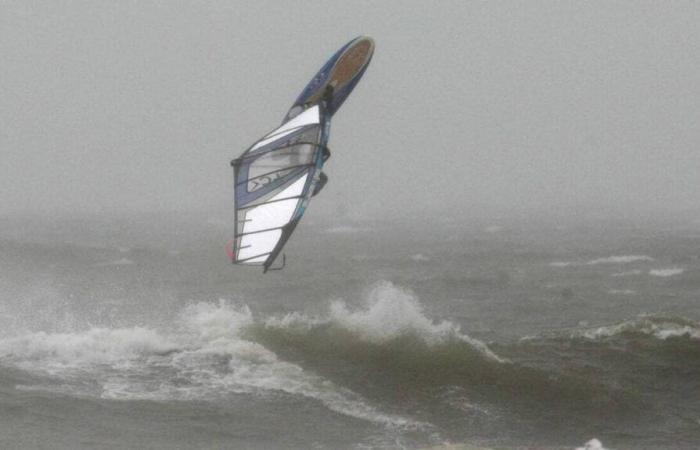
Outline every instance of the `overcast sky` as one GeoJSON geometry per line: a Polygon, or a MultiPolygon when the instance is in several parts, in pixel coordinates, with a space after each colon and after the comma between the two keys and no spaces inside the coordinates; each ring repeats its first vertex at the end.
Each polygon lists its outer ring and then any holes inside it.
{"type": "Polygon", "coordinates": [[[0,205],[3,211],[60,212],[102,212],[158,210],[224,210],[231,207],[232,177],[228,161],[278,124],[304,85],[330,55],[350,39],[362,33],[373,37],[377,46],[373,62],[353,94],[335,116],[330,143],[334,155],[325,167],[331,181],[310,208],[318,215],[346,212],[354,216],[373,216],[390,207],[391,213],[416,214],[424,210],[467,213],[485,208],[551,210],[575,208],[697,209],[700,193],[700,2],[472,2],[246,1],[137,1],[41,2],[1,0],[0,5],[0,205]]]}

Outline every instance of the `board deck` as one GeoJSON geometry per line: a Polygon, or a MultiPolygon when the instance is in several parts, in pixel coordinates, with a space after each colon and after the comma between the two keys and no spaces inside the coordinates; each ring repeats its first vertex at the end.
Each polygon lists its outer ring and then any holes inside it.
{"type": "Polygon", "coordinates": [[[361,36],[350,41],[334,54],[315,75],[307,85],[294,103],[285,117],[285,121],[290,119],[306,109],[323,101],[328,93],[328,87],[332,88],[331,99],[327,101],[327,111],[331,116],[335,113],[352,91],[364,73],[370,62],[374,52],[375,45],[372,38],[361,36]]]}

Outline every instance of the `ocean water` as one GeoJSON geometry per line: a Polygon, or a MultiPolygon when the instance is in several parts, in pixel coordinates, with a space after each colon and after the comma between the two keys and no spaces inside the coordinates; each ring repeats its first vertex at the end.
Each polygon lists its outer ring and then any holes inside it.
{"type": "Polygon", "coordinates": [[[145,216],[56,219],[7,217],[0,219],[0,448],[25,449],[372,449],[428,448],[575,449],[700,449],[700,223],[689,220],[625,221],[444,220],[437,223],[354,222],[326,223],[307,220],[288,244],[286,270],[262,275],[260,270],[228,265],[223,247],[229,236],[227,219],[202,216],[145,216]]]}

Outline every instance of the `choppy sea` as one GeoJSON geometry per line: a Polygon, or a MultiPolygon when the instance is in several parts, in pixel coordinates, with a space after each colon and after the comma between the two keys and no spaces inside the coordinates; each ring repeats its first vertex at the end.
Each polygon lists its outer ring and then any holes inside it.
{"type": "Polygon", "coordinates": [[[0,217],[0,449],[411,449],[424,448],[573,449],[579,447],[615,449],[700,449],[700,222],[689,220],[640,221],[599,219],[583,221],[486,220],[409,223],[358,221],[303,223],[287,246],[287,268],[273,273],[228,264],[223,247],[229,236],[228,220],[217,217],[146,216],[74,218],[0,217]]]}

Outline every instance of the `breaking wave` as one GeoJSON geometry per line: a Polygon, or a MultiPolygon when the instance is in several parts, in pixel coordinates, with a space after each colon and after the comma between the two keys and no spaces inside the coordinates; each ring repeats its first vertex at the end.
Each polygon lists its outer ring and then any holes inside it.
{"type": "Polygon", "coordinates": [[[594,328],[573,332],[571,336],[574,338],[582,338],[593,340],[609,339],[619,336],[631,335],[646,336],[662,340],[666,340],[672,338],[683,338],[696,340],[700,340],[700,324],[694,321],[687,319],[670,317],[650,316],[645,316],[621,322],[613,325],[594,328]]]}
{"type": "Polygon", "coordinates": [[[577,329],[568,331],[561,331],[547,332],[532,336],[521,337],[520,342],[532,342],[537,341],[542,342],[565,341],[571,343],[579,341],[609,342],[616,345],[626,341],[639,342],[640,340],[667,341],[671,344],[675,341],[682,341],[693,342],[693,347],[697,347],[695,341],[700,340],[700,323],[690,319],[679,317],[669,317],[657,315],[643,315],[609,325],[577,329]]]}
{"type": "MultiPolygon", "coordinates": [[[[224,402],[239,394],[265,397],[294,396],[334,412],[391,428],[416,429],[451,426],[454,412],[494,424],[510,416],[529,417],[533,406],[540,411],[537,419],[546,423],[569,413],[575,403],[578,420],[595,427],[618,415],[623,417],[639,409],[634,399],[616,387],[592,380],[583,373],[563,371],[548,365],[533,365],[543,347],[530,347],[526,344],[486,344],[468,335],[453,321],[431,319],[414,293],[385,281],[374,285],[362,301],[334,300],[320,313],[297,312],[275,316],[257,316],[246,306],[223,300],[216,303],[197,303],[184,308],[170,330],[142,327],[113,328],[99,327],[60,333],[33,332],[0,339],[0,365],[26,371],[29,375],[16,389],[60,392],[75,396],[93,396],[111,400],[196,401],[224,402]],[[435,414],[430,408],[444,408],[453,413],[435,414]]],[[[695,322],[645,317],[636,322],[581,331],[567,339],[598,341],[632,333],[669,339],[673,337],[700,339],[700,327],[695,322]]],[[[567,351],[568,342],[555,352],[567,351]]]]}
{"type": "Polygon", "coordinates": [[[359,395],[293,363],[282,360],[271,350],[244,337],[245,330],[256,323],[248,306],[239,307],[222,300],[218,304],[198,303],[183,309],[176,329],[171,334],[144,327],[124,328],[97,328],[67,333],[29,333],[0,341],[0,364],[17,368],[47,380],[16,386],[21,390],[46,390],[81,396],[85,395],[118,400],[193,400],[216,401],[227,395],[245,394],[268,396],[281,394],[299,396],[319,402],[331,411],[392,427],[422,427],[420,423],[396,414],[383,413],[359,395]]]}
{"type": "Polygon", "coordinates": [[[363,307],[352,310],[343,300],[332,301],[327,316],[309,316],[295,312],[281,317],[274,317],[265,321],[265,329],[293,333],[323,330],[326,334],[338,334],[359,342],[381,345],[404,339],[414,340],[418,343],[431,347],[453,343],[467,346],[473,351],[487,359],[499,362],[504,362],[482,342],[472,338],[461,332],[460,326],[449,321],[436,322],[426,317],[418,300],[411,292],[400,288],[389,282],[384,281],[377,284],[370,292],[363,307]]]}
{"type": "MultiPolygon", "coordinates": [[[[389,402],[405,402],[404,392],[409,392],[416,410],[404,407],[414,417],[421,418],[425,411],[420,405],[433,404],[436,398],[445,398],[444,408],[457,408],[464,415],[464,405],[468,405],[467,414],[495,420],[500,416],[514,413],[527,415],[535,403],[547,421],[568,412],[572,403],[600,423],[618,413],[624,415],[637,407],[636,401],[614,387],[603,385],[579,374],[562,374],[513,361],[522,357],[522,353],[508,344],[488,346],[464,333],[457,324],[450,321],[435,321],[427,318],[415,294],[387,282],[381,282],[375,286],[362,304],[353,307],[340,300],[333,302],[326,314],[312,316],[298,312],[271,318],[249,330],[249,336],[287,359],[311,368],[342,385],[347,386],[369,398],[394,399],[389,402]],[[444,392],[458,392],[461,399],[458,403],[447,401],[455,396],[444,392]],[[485,415],[482,411],[494,411],[485,415]]],[[[433,415],[428,421],[435,424],[433,415]]]]}

